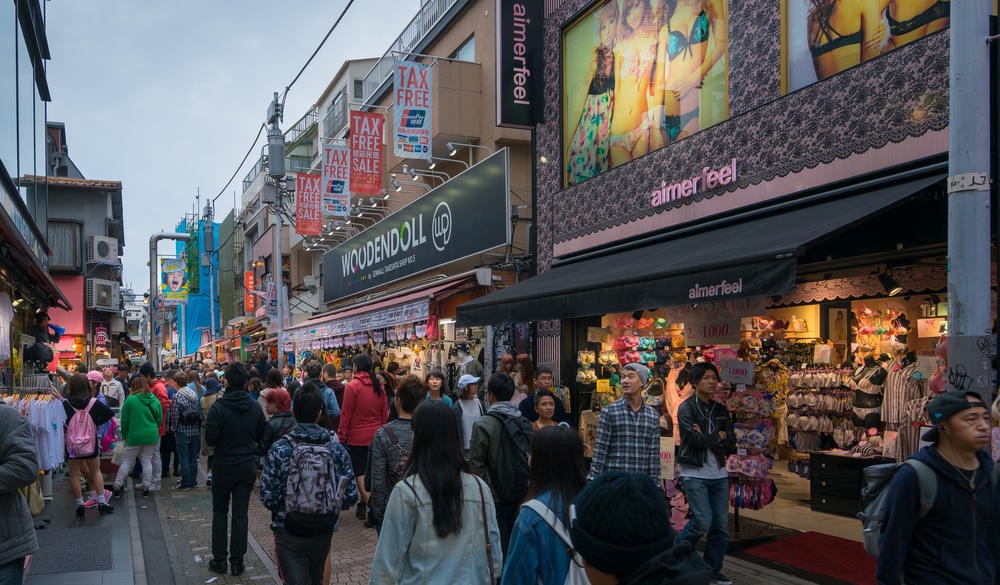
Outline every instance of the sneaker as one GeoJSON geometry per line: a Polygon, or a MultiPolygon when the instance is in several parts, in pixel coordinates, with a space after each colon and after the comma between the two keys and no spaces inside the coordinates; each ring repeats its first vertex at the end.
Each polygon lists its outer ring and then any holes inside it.
{"type": "Polygon", "coordinates": [[[721,572],[715,572],[713,576],[711,581],[712,585],[732,585],[732,581],[728,578],[721,572]]]}
{"type": "Polygon", "coordinates": [[[148,488],[148,492],[157,492],[161,491],[161,484],[153,484],[148,488]]]}
{"type": "Polygon", "coordinates": [[[122,486],[114,486],[113,491],[114,498],[115,497],[121,499],[123,495],[123,490],[122,486]]]}
{"type": "Polygon", "coordinates": [[[212,474],[211,472],[207,474],[205,485],[211,487],[212,485],[212,474]]]}
{"type": "MultiPolygon", "coordinates": [[[[90,498],[84,503],[84,507],[88,509],[98,507],[99,501],[95,496],[94,498],[90,498]]],[[[109,490],[105,490],[104,494],[105,502],[109,501],[113,493],[109,490]]]]}
{"type": "Polygon", "coordinates": [[[102,515],[107,515],[105,514],[113,513],[114,509],[112,506],[103,503],[99,503],[98,506],[99,513],[102,515]]]}
{"type": "Polygon", "coordinates": [[[220,560],[212,559],[209,563],[209,569],[214,572],[219,573],[226,574],[228,567],[227,560],[220,560]]]}
{"type": "Polygon", "coordinates": [[[189,491],[193,490],[195,486],[183,486],[179,484],[178,484],[174,491],[189,491]]]}

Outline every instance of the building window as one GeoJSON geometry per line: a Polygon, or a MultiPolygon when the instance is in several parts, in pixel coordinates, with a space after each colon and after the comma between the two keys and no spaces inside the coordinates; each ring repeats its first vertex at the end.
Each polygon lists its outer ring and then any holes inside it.
{"type": "Polygon", "coordinates": [[[330,104],[324,120],[325,132],[325,137],[334,137],[346,126],[348,121],[347,94],[347,89],[344,88],[336,94],[330,104]]]}
{"type": "Polygon", "coordinates": [[[462,61],[475,62],[475,39],[474,35],[468,38],[456,51],[449,56],[449,58],[462,61]]]}
{"type": "Polygon", "coordinates": [[[81,271],[83,267],[82,227],[79,222],[52,220],[48,222],[47,237],[52,254],[49,264],[50,270],[74,271],[81,271]]]}
{"type": "Polygon", "coordinates": [[[362,100],[364,96],[363,95],[363,79],[353,79],[353,99],[358,100],[362,100]]]}

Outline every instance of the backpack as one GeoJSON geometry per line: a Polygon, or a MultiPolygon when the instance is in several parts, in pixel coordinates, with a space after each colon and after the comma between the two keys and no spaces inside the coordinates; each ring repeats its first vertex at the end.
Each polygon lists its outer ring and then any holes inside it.
{"type": "Polygon", "coordinates": [[[932,508],[937,494],[937,479],[934,470],[923,462],[913,459],[908,459],[901,463],[892,463],[868,466],[863,471],[864,478],[861,493],[861,510],[857,516],[862,521],[864,549],[871,556],[877,558],[879,541],[886,512],[888,487],[892,478],[901,466],[908,465],[913,468],[917,475],[919,484],[920,504],[917,519],[924,519],[932,508]]]}
{"type": "Polygon", "coordinates": [[[386,424],[383,428],[392,444],[399,450],[400,457],[395,467],[389,473],[388,479],[390,488],[400,481],[404,476],[409,460],[409,453],[404,450],[401,446],[398,438],[386,424]]]}
{"type": "Polygon", "coordinates": [[[334,459],[330,450],[331,442],[315,443],[300,442],[290,435],[284,436],[293,448],[290,455],[285,497],[285,531],[292,535],[306,537],[331,533],[339,517],[340,499],[334,459]]]}
{"type": "Polygon", "coordinates": [[[69,457],[74,459],[90,457],[96,454],[97,444],[96,426],[89,412],[97,399],[91,398],[85,408],[81,410],[74,409],[74,413],[68,424],[65,436],[66,449],[69,457]]]}
{"type": "Polygon", "coordinates": [[[554,512],[539,500],[533,499],[524,503],[522,507],[529,508],[538,514],[552,529],[556,533],[566,546],[566,553],[571,559],[566,577],[562,585],[591,585],[584,568],[582,559],[576,551],[569,534],[564,525],[554,512]]]}
{"type": "Polygon", "coordinates": [[[200,405],[196,402],[188,404],[188,408],[180,413],[179,418],[181,423],[187,425],[200,425],[202,417],[200,405]]]}
{"type": "Polygon", "coordinates": [[[487,412],[486,416],[492,417],[500,421],[504,432],[509,440],[500,440],[497,451],[495,472],[492,483],[493,489],[501,503],[519,503],[527,491],[529,480],[529,472],[528,459],[530,452],[530,439],[533,432],[533,426],[523,417],[513,417],[503,416],[493,412],[487,412]]]}

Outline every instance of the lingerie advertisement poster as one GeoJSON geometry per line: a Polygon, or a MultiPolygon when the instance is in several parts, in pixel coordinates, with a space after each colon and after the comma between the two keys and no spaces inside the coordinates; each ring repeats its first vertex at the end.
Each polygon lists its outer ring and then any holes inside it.
{"type": "Polygon", "coordinates": [[[788,31],[785,50],[787,91],[794,91],[862,63],[901,46],[949,27],[950,1],[944,0],[786,0],[785,17],[788,31]]]}
{"type": "Polygon", "coordinates": [[[728,119],[728,0],[608,0],[601,2],[565,29],[563,37],[563,85],[562,89],[564,169],[565,186],[574,185],[728,119]]]}

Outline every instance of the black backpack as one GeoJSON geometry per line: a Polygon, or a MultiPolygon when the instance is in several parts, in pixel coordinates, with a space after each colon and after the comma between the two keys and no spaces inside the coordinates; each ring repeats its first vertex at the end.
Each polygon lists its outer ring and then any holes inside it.
{"type": "Polygon", "coordinates": [[[530,442],[533,431],[532,425],[523,417],[502,416],[494,412],[489,412],[485,415],[494,418],[500,422],[508,440],[500,440],[497,451],[496,468],[492,483],[493,489],[500,503],[516,504],[522,501],[527,491],[529,482],[529,473],[528,458],[530,454],[530,442]]]}

